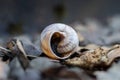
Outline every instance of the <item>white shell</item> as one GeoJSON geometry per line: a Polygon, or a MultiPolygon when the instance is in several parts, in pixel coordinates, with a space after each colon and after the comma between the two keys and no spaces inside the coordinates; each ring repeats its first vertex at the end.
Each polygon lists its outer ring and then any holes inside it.
{"type": "Polygon", "coordinates": [[[73,28],[67,25],[60,23],[54,23],[56,24],[52,24],[48,26],[43,30],[41,34],[40,45],[43,52],[49,57],[55,59],[64,59],[68,57],[76,51],[78,47],[79,42],[77,34],[73,28]]]}

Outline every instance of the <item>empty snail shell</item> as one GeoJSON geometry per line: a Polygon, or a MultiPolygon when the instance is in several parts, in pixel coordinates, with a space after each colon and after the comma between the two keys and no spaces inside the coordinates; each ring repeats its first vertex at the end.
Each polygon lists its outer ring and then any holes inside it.
{"type": "Polygon", "coordinates": [[[43,30],[41,34],[40,45],[43,52],[49,57],[53,59],[63,59],[67,58],[77,50],[79,42],[77,34],[74,29],[73,30],[70,26],[60,23],[54,23],[56,24],[52,24],[48,26],[43,30]]]}

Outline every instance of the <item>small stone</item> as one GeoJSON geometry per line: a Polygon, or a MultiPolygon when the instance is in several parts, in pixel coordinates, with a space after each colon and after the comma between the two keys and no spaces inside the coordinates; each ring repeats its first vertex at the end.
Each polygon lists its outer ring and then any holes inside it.
{"type": "Polygon", "coordinates": [[[57,66],[55,67],[60,66],[60,64],[56,62],[57,63],[53,62],[53,60],[47,58],[41,57],[39,58],[37,58],[33,60],[30,62],[30,66],[35,69],[42,71],[51,67],[57,66]]]}
{"type": "Polygon", "coordinates": [[[95,71],[94,74],[96,75],[97,79],[98,80],[120,80],[120,72],[119,71],[120,67],[120,63],[112,65],[112,67],[106,71],[95,71]]]}
{"type": "Polygon", "coordinates": [[[7,80],[9,72],[9,68],[8,65],[3,62],[0,61],[0,80],[7,80]]]}
{"type": "Polygon", "coordinates": [[[9,67],[10,65],[10,77],[13,78],[19,78],[25,75],[25,73],[18,59],[19,58],[15,58],[10,62],[9,67]]]}
{"type": "Polygon", "coordinates": [[[41,80],[40,71],[36,70],[32,68],[28,68],[25,72],[25,73],[21,78],[20,76],[19,80],[41,80]]]}
{"type": "Polygon", "coordinates": [[[15,37],[15,38],[20,40],[22,43],[24,49],[27,55],[33,56],[31,55],[36,56],[37,56],[41,55],[42,51],[37,47],[33,44],[28,36],[18,36],[20,37],[15,37]]]}

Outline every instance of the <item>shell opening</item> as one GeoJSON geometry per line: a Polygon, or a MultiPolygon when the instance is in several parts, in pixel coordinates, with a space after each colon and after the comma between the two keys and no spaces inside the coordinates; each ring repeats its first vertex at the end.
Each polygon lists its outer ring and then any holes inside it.
{"type": "Polygon", "coordinates": [[[60,57],[62,57],[64,56],[57,51],[57,47],[61,40],[64,39],[64,35],[63,35],[58,32],[56,32],[52,35],[50,43],[52,49],[55,54],[56,55],[60,57]]]}
{"type": "MultiPolygon", "coordinates": [[[[71,50],[70,50],[66,52],[62,53],[59,52],[57,48],[58,48],[59,43],[65,39],[65,35],[64,34],[59,32],[55,32],[52,36],[50,42],[50,43],[52,50],[55,54],[56,55],[60,57],[65,57],[69,55],[76,47],[75,45],[71,50]]],[[[62,50],[61,52],[63,52],[62,50]]]]}

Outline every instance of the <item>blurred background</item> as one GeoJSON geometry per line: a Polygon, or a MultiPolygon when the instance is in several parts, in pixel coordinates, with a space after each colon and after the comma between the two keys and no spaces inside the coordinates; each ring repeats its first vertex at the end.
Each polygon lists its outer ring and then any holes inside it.
{"type": "Polygon", "coordinates": [[[90,19],[91,20],[97,21],[101,24],[103,25],[107,25],[109,21],[109,19],[114,18],[112,17],[119,19],[120,21],[120,15],[119,17],[120,11],[120,1],[118,0],[0,0],[0,36],[6,36],[16,34],[31,34],[39,32],[43,30],[43,28],[50,24],[57,22],[65,23],[66,24],[70,25],[75,23],[86,24],[86,21],[90,19]]]}
{"type": "MultiPolygon", "coordinates": [[[[10,45],[5,43],[9,42],[9,37],[10,39],[11,37],[13,41],[13,36],[17,37],[22,43],[24,49],[26,53],[33,54],[41,55],[42,53],[42,57],[34,59],[30,61],[30,65],[32,65],[25,70],[22,68],[21,61],[25,61],[23,56],[23,60],[20,61],[19,55],[19,51],[16,50],[17,47],[13,44],[12,47],[10,43],[11,48],[14,53],[12,54],[16,55],[14,51],[18,52],[17,57],[10,61],[10,64],[5,65],[0,62],[0,80],[120,80],[120,72],[118,72],[120,69],[120,64],[114,66],[110,69],[107,71],[98,71],[101,73],[97,73],[93,75],[93,72],[85,70],[85,72],[82,68],[65,66],[66,65],[59,64],[59,61],[48,59],[43,53],[41,49],[40,42],[40,32],[47,26],[53,23],[63,23],[72,26],[76,31],[78,35],[80,41],[79,46],[85,47],[85,50],[83,47],[83,52],[89,49],[93,51],[93,49],[99,49],[102,45],[102,48],[106,50],[105,46],[110,47],[117,44],[120,45],[120,0],[0,0],[0,45],[5,47],[10,45]],[[2,73],[3,74],[3,78],[5,74],[5,79],[1,79],[1,78],[2,73]],[[8,78],[7,76],[8,73],[8,78]]],[[[8,54],[5,54],[5,57],[3,55],[3,51],[0,51],[2,55],[5,59],[9,57],[11,58],[11,55],[6,56],[8,54]]],[[[116,51],[115,55],[112,56],[116,56],[116,52],[117,53],[119,53],[119,49],[118,47],[118,52],[116,48],[116,51]]],[[[118,57],[115,61],[115,62],[119,62],[119,61],[118,57]]],[[[9,63],[8,59],[5,63],[9,63]]],[[[76,55],[71,57],[76,57],[76,55]]],[[[80,51],[82,52],[82,48],[80,51]]],[[[100,52],[97,53],[101,53],[101,50],[100,52]]],[[[104,56],[103,58],[100,59],[104,59],[104,56]]],[[[113,51],[115,51],[114,48],[113,51]]],[[[94,69],[97,70],[97,68],[94,69]]],[[[25,58],[26,60],[26,55],[25,58]]],[[[106,61],[106,56],[105,59],[106,61]]]]}

